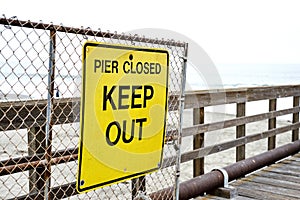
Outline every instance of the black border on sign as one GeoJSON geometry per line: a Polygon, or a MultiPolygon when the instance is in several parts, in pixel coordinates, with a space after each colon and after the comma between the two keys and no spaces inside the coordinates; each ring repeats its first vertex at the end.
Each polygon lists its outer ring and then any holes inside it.
{"type": "Polygon", "coordinates": [[[86,42],[83,47],[83,60],[82,83],[83,85],[82,90],[81,107],[81,111],[80,134],[80,135],[79,157],[77,182],[76,183],[78,192],[83,192],[100,187],[124,180],[126,180],[134,177],[138,177],[157,170],[161,167],[159,167],[155,168],[126,176],[108,181],[90,186],[84,188],[80,187],[81,168],[82,160],[83,139],[84,117],[84,112],[85,106],[83,102],[85,102],[86,72],[86,48],[90,46],[96,47],[100,47],[118,49],[131,50],[136,51],[140,51],[160,53],[167,53],[167,57],[166,90],[165,113],[164,119],[163,138],[162,145],[161,158],[160,162],[162,165],[163,153],[164,141],[166,130],[166,120],[168,104],[168,90],[169,62],[169,53],[167,50],[159,49],[150,49],[139,47],[125,46],[92,42],[86,42]]]}

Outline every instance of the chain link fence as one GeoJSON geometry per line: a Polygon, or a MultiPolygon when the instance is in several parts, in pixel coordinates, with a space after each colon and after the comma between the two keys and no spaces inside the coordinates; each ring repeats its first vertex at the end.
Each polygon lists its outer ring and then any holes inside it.
{"type": "Polygon", "coordinates": [[[100,30],[94,31],[88,28],[72,28],[61,25],[45,24],[41,22],[35,23],[28,21],[21,21],[16,18],[7,18],[3,16],[0,20],[0,199],[61,199],[65,198],[76,199],[132,199],[140,197],[146,199],[154,193],[164,188],[171,187],[175,188],[173,193],[169,195],[169,200],[175,197],[178,180],[180,157],[180,144],[181,118],[180,111],[182,107],[181,97],[184,79],[184,69],[187,47],[185,43],[176,42],[172,40],[164,40],[152,39],[131,35],[104,32],[100,30]],[[168,49],[170,57],[169,94],[169,109],[167,117],[167,126],[164,150],[164,161],[159,171],[135,179],[99,189],[83,194],[78,194],[75,188],[78,152],[81,82],[82,56],[82,46],[87,41],[92,41],[135,46],[168,49]]]}

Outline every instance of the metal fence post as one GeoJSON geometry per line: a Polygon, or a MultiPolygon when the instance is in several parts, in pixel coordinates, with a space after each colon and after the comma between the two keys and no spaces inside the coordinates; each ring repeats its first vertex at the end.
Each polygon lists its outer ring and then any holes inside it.
{"type": "Polygon", "coordinates": [[[182,73],[181,88],[180,111],[179,130],[178,141],[177,139],[177,144],[175,143],[177,151],[176,167],[175,182],[174,192],[175,194],[174,196],[176,200],[180,199],[179,198],[179,185],[180,185],[179,181],[180,173],[181,155],[181,151],[182,131],[183,115],[184,105],[185,95],[186,75],[187,60],[188,54],[188,43],[186,43],[184,49],[185,50],[183,60],[184,60],[182,68],[182,73]]]}
{"type": "Polygon", "coordinates": [[[52,143],[51,145],[52,139],[52,132],[53,122],[52,115],[54,95],[54,91],[55,69],[55,62],[56,40],[56,32],[53,28],[51,31],[50,29],[50,41],[49,56],[49,60],[48,81],[48,86],[47,107],[47,111],[46,118],[47,116],[46,125],[46,151],[45,155],[46,163],[46,170],[45,191],[45,199],[47,200],[51,199],[50,189],[51,183],[51,157],[52,143]]]}

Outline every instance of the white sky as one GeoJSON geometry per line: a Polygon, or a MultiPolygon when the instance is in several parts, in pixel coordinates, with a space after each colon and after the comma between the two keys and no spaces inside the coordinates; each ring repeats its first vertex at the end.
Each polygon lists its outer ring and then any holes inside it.
{"type": "Polygon", "coordinates": [[[122,32],[130,31],[134,29],[145,28],[163,28],[178,32],[189,37],[199,44],[208,54],[216,64],[288,64],[300,64],[300,1],[294,0],[250,0],[246,1],[238,0],[223,0],[191,1],[167,0],[135,1],[131,0],[121,1],[111,1],[89,0],[84,1],[54,0],[47,1],[37,0],[0,0],[0,14],[5,14],[7,17],[16,16],[21,20],[28,20],[35,21],[42,20],[46,23],[53,22],[57,24],[63,23],[64,25],[77,27],[78,26],[90,27],[94,29],[100,28],[105,31],[108,30],[122,32]]]}

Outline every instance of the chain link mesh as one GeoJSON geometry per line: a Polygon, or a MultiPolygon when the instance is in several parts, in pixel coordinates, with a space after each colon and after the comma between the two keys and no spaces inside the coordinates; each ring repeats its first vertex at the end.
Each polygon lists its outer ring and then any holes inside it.
{"type": "MultiPolygon", "coordinates": [[[[179,143],[178,136],[180,128],[180,110],[179,101],[181,93],[182,75],[185,52],[185,44],[168,40],[149,39],[135,35],[129,35],[97,31],[89,29],[66,27],[62,25],[58,26],[52,24],[36,23],[28,21],[21,21],[15,18],[7,18],[3,16],[0,20],[0,186],[0,199],[60,199],[64,198],[77,199],[132,199],[136,196],[146,199],[148,195],[164,188],[174,187],[176,183],[176,162],[179,155],[175,147],[179,143]],[[78,194],[75,189],[79,132],[79,115],[81,87],[82,47],[86,41],[93,41],[146,47],[163,48],[168,50],[170,55],[169,108],[167,119],[167,132],[163,165],[159,171],[139,178],[99,189],[83,194],[78,194]]],[[[173,199],[173,195],[169,195],[169,199],[173,199]]]]}

